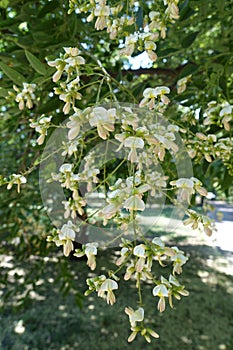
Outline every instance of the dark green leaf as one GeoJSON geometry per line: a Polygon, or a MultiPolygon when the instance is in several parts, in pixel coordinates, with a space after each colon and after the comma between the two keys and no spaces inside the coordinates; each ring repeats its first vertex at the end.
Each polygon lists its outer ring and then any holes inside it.
{"type": "Polygon", "coordinates": [[[22,85],[26,80],[22,75],[12,68],[11,68],[5,64],[1,62],[0,63],[0,68],[8,77],[8,78],[12,80],[12,82],[18,85],[22,85]]]}
{"type": "Polygon", "coordinates": [[[46,103],[40,106],[38,110],[38,113],[49,113],[53,111],[54,111],[57,107],[58,109],[61,104],[60,100],[58,98],[55,98],[51,99],[46,103]]]}
{"type": "Polygon", "coordinates": [[[29,51],[25,50],[25,54],[27,59],[31,65],[33,69],[37,72],[42,75],[45,75],[46,73],[46,69],[43,63],[35,56],[31,53],[29,51]]]}
{"type": "Polygon", "coordinates": [[[195,32],[189,34],[185,37],[181,43],[181,44],[183,48],[187,48],[192,45],[192,44],[195,40],[197,36],[199,33],[199,31],[195,32]]]}
{"type": "Polygon", "coordinates": [[[225,190],[229,188],[233,183],[233,176],[229,175],[228,171],[227,170],[226,168],[225,171],[225,172],[223,180],[221,186],[222,184],[222,190],[225,190]]]}
{"type": "Polygon", "coordinates": [[[180,12],[180,16],[179,20],[182,21],[186,20],[187,19],[192,16],[195,12],[191,7],[187,6],[185,6],[180,12]]]}
{"type": "Polygon", "coordinates": [[[179,79],[180,79],[194,73],[198,68],[198,66],[190,63],[188,63],[184,68],[179,75],[179,79]]]}
{"type": "Polygon", "coordinates": [[[160,58],[163,58],[167,56],[170,56],[178,50],[179,49],[173,48],[169,48],[162,50],[159,48],[158,47],[157,53],[160,58]]]}
{"type": "Polygon", "coordinates": [[[51,1],[44,6],[38,14],[39,19],[40,18],[44,17],[47,13],[49,13],[53,11],[59,6],[59,2],[55,0],[53,1],[51,1]]]}

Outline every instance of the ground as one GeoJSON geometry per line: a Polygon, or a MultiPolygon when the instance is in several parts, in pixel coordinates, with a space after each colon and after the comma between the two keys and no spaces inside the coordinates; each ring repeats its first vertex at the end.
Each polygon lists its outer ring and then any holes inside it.
{"type": "MultiPolygon", "coordinates": [[[[143,290],[145,302],[146,321],[160,334],[160,338],[149,344],[139,336],[133,344],[127,344],[127,338],[129,334],[128,317],[124,313],[124,307],[129,305],[133,307],[135,291],[133,283],[120,282],[120,290],[116,293],[117,303],[111,307],[106,305],[105,301],[98,298],[94,294],[83,300],[83,309],[77,308],[74,289],[78,290],[82,292],[86,289],[85,282],[87,274],[91,275],[84,261],[67,261],[74,283],[74,288],[64,298],[59,290],[62,281],[54,282],[58,279],[60,255],[55,258],[52,254],[48,259],[35,288],[35,292],[29,292],[27,303],[19,310],[14,308],[15,300],[13,296],[0,314],[0,350],[82,350],[86,349],[117,350],[138,349],[165,350],[233,350],[233,241],[230,237],[233,233],[233,206],[217,202],[213,205],[224,213],[222,222],[217,223],[218,231],[213,238],[209,238],[197,231],[192,231],[184,227],[179,226],[172,234],[162,230],[164,224],[168,226],[166,216],[162,219],[159,233],[168,243],[177,245],[188,254],[189,260],[186,265],[181,279],[191,295],[175,303],[175,310],[167,309],[163,314],[159,314],[156,308],[156,301],[151,292],[151,285],[146,285],[143,290]]],[[[116,249],[108,249],[102,253],[97,266],[97,273],[103,273],[103,267],[108,259],[115,256],[116,249]]],[[[9,271],[13,271],[10,256],[1,257],[3,269],[8,267],[9,271]]],[[[31,267],[21,262],[21,272],[31,267]]],[[[19,277],[16,283],[20,283],[20,268],[18,272],[19,277]]],[[[214,217],[216,212],[211,212],[214,217]]]]}

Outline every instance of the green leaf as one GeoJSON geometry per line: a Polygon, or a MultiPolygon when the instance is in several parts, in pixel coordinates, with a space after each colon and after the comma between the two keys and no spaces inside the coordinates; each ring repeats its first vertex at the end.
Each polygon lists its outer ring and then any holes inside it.
{"type": "Polygon", "coordinates": [[[222,90],[224,94],[226,99],[228,98],[227,87],[227,82],[225,77],[223,76],[221,76],[219,81],[219,85],[222,90]]]}
{"type": "Polygon", "coordinates": [[[61,107],[61,101],[56,97],[54,98],[49,99],[46,103],[40,105],[40,107],[38,109],[38,113],[49,113],[53,112],[57,107],[58,109],[60,105],[61,107]]]}
{"type": "Polygon", "coordinates": [[[0,97],[4,97],[8,96],[8,90],[0,87],[0,97]]]}
{"type": "Polygon", "coordinates": [[[9,0],[1,0],[0,3],[0,7],[6,9],[7,8],[9,4],[9,0]]]}
{"type": "Polygon", "coordinates": [[[179,22],[180,21],[182,21],[187,19],[192,16],[195,12],[189,5],[189,1],[185,1],[185,2],[182,7],[181,5],[180,12],[179,22]]]}
{"type": "Polygon", "coordinates": [[[192,44],[195,40],[197,36],[199,33],[199,31],[195,32],[189,34],[183,39],[182,44],[181,42],[183,48],[187,48],[192,45],[192,44]]]}
{"type": "Polygon", "coordinates": [[[26,80],[22,75],[12,68],[11,68],[2,62],[0,62],[0,68],[8,77],[13,82],[18,85],[22,85],[24,81],[25,83],[26,81],[26,80]]]}
{"type": "Polygon", "coordinates": [[[171,56],[177,51],[179,50],[175,48],[169,48],[162,50],[159,48],[158,48],[157,52],[160,58],[165,58],[163,57],[171,56]]]}
{"type": "Polygon", "coordinates": [[[194,73],[199,67],[196,65],[189,63],[183,68],[183,69],[179,75],[179,79],[180,79],[194,73]]]}
{"type": "Polygon", "coordinates": [[[25,50],[25,54],[27,59],[31,65],[33,69],[37,72],[42,75],[46,75],[46,69],[43,63],[35,56],[31,53],[29,51],[25,50]]]}
{"type": "Polygon", "coordinates": [[[59,6],[59,2],[55,0],[53,1],[51,1],[44,6],[38,14],[38,18],[42,18],[48,13],[52,12],[59,6]]]}
{"type": "Polygon", "coordinates": [[[221,186],[222,186],[222,190],[227,190],[233,183],[233,176],[231,176],[228,172],[226,168],[225,171],[224,176],[221,186]]]}

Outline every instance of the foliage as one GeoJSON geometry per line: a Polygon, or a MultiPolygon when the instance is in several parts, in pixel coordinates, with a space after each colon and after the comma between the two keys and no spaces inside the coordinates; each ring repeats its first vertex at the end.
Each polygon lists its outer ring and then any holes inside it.
{"type": "MultiPolygon", "coordinates": [[[[148,238],[137,220],[149,204],[174,203],[178,213],[186,212],[185,225],[191,224],[193,229],[202,228],[210,236],[214,226],[208,217],[188,208],[196,193],[206,197],[208,190],[221,190],[228,194],[231,187],[233,176],[232,147],[232,38],[231,31],[233,2],[226,0],[205,2],[192,0],[129,1],[55,1],[0,0],[1,18],[0,60],[1,80],[0,94],[2,139],[1,178],[2,253],[12,246],[20,260],[47,255],[49,247],[44,239],[63,247],[64,256],[69,256],[72,251],[77,258],[85,256],[90,270],[95,270],[98,247],[121,244],[121,255],[115,262],[117,266],[106,274],[87,279],[88,294],[94,291],[111,305],[115,303],[114,290],[118,289],[119,272],[125,268],[124,280],[135,279],[138,292],[138,309],[126,308],[132,332],[128,340],[132,341],[139,332],[148,342],[159,335],[143,322],[144,318],[142,283],[153,283],[152,293],[157,298],[159,311],[164,312],[167,298],[172,308],[172,297],[178,298],[189,294],[176,278],[188,258],[176,247],[166,247],[158,237],[148,238]],[[152,272],[152,264],[170,264],[171,273],[164,277],[152,272]],[[89,204],[102,197],[102,209],[89,204]],[[40,168],[40,191],[38,183],[38,168],[40,168]],[[83,245],[76,249],[75,240],[83,245]],[[141,65],[134,69],[141,58],[141,65]],[[51,217],[52,223],[48,220],[46,213],[51,217]]],[[[68,270],[64,269],[63,278],[72,283],[68,270]]],[[[7,293],[7,276],[1,281],[7,293]]]]}

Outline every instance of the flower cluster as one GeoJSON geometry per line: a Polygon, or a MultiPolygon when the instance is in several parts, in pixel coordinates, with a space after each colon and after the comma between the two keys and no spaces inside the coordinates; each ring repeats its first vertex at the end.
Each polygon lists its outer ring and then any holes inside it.
{"type": "Polygon", "coordinates": [[[159,40],[158,39],[158,34],[156,33],[133,33],[135,34],[131,34],[125,38],[124,48],[119,53],[123,56],[131,56],[135,50],[136,49],[143,51],[147,53],[149,59],[153,62],[157,60],[157,55],[155,51],[157,47],[155,41],[159,40]]]}
{"type": "Polygon", "coordinates": [[[42,145],[44,142],[45,138],[47,134],[47,130],[48,130],[51,124],[50,121],[51,123],[52,116],[48,116],[42,115],[37,121],[31,120],[29,121],[31,122],[30,125],[31,128],[35,128],[36,132],[38,132],[40,135],[37,140],[38,145],[42,145]]]}
{"type": "Polygon", "coordinates": [[[205,115],[204,124],[205,125],[209,125],[216,124],[220,126],[223,125],[225,130],[228,131],[230,130],[230,123],[233,119],[233,106],[231,105],[227,102],[226,101],[220,104],[219,105],[216,101],[212,101],[208,103],[208,107],[205,112],[204,117],[205,115]]]}
{"type": "Polygon", "coordinates": [[[156,332],[149,328],[145,328],[143,325],[144,315],[144,310],[141,306],[136,310],[135,310],[130,307],[126,307],[125,309],[125,313],[129,316],[129,320],[131,325],[131,330],[132,332],[128,339],[128,342],[132,342],[134,340],[138,333],[142,333],[140,334],[145,338],[147,342],[151,343],[151,339],[150,336],[154,337],[155,338],[159,338],[159,336],[156,332]],[[141,324],[139,327],[136,322],[140,322],[141,324]]]}
{"type": "Polygon", "coordinates": [[[210,219],[208,216],[204,215],[202,215],[191,209],[189,209],[185,212],[188,216],[188,218],[183,221],[184,225],[191,225],[191,228],[194,230],[199,228],[203,229],[205,233],[209,236],[211,236],[214,230],[215,231],[216,230],[214,220],[210,219]]]}
{"type": "MultiPolygon", "coordinates": [[[[102,237],[98,239],[98,245],[95,238],[82,245],[82,248],[73,251],[73,243],[82,225],[87,226],[89,238],[91,229],[88,225],[95,223],[97,227],[104,226],[102,235],[110,235],[113,227],[120,233],[107,244],[121,242],[121,250],[115,262],[116,269],[108,272],[108,276],[103,275],[87,278],[88,289],[85,294],[96,292],[99,297],[104,299],[112,306],[116,301],[115,291],[119,288],[119,271],[123,272],[124,281],[133,280],[138,291],[139,297],[139,307],[135,310],[130,307],[126,307],[126,312],[129,317],[131,329],[131,334],[128,340],[132,341],[140,333],[149,343],[152,337],[158,338],[158,334],[151,329],[144,325],[144,313],[141,284],[148,281],[152,286],[151,292],[155,297],[159,298],[157,306],[160,313],[166,309],[166,299],[173,308],[173,298],[180,300],[181,295],[188,295],[188,293],[175,277],[182,273],[183,267],[187,260],[184,252],[175,247],[166,247],[164,243],[158,236],[151,241],[144,237],[139,222],[140,218],[138,214],[142,213],[150,203],[148,196],[156,198],[167,195],[167,181],[170,177],[163,174],[161,164],[170,153],[175,155],[179,150],[177,139],[177,134],[180,129],[177,125],[166,123],[160,121],[160,113],[150,110],[156,105],[155,98],[163,104],[169,103],[166,95],[170,91],[165,87],[159,87],[152,89],[144,90],[144,100],[141,105],[149,106],[149,109],[138,109],[112,104],[108,107],[102,106],[89,107],[83,110],[73,107],[74,112],[66,124],[68,141],[64,143],[62,154],[70,159],[60,166],[57,173],[52,173],[52,181],[58,181],[66,193],[66,199],[63,203],[65,220],[71,218],[74,222],[69,221],[58,230],[48,239],[58,246],[63,246],[63,252],[67,257],[71,252],[78,258],[86,255],[88,267],[94,272],[96,265],[97,253],[102,244],[102,237]],[[115,169],[107,173],[106,166],[108,158],[115,159],[117,151],[120,156],[121,164],[124,169],[116,180],[115,169]],[[167,276],[155,277],[153,267],[157,262],[162,266],[171,266],[171,273],[167,276]],[[96,140],[98,144],[89,151],[89,139],[96,140]],[[78,154],[85,151],[85,156],[81,159],[78,154]],[[93,208],[89,208],[89,203],[93,204],[93,208]],[[75,223],[76,217],[78,223],[76,228],[75,223]],[[85,219],[79,220],[84,215],[85,219]]],[[[188,206],[192,195],[196,192],[204,196],[208,193],[197,178],[179,178],[170,182],[169,195],[173,192],[178,192],[178,201],[183,202],[188,206]]],[[[203,227],[206,232],[210,229],[207,220],[203,219],[203,227]]],[[[200,141],[204,134],[199,133],[196,137],[200,141]]],[[[177,204],[177,199],[173,201],[177,204]]]]}
{"type": "MultiPolygon", "coordinates": [[[[176,273],[180,274],[182,271],[182,266],[186,263],[187,259],[182,251],[175,247],[166,247],[163,241],[158,237],[154,237],[152,242],[144,239],[144,243],[133,245],[130,241],[122,239],[122,248],[120,252],[120,256],[116,261],[117,268],[116,271],[109,271],[109,277],[102,275],[87,279],[88,290],[85,293],[86,296],[95,291],[99,297],[106,299],[108,304],[113,305],[116,301],[116,297],[113,291],[118,289],[118,282],[120,279],[116,273],[126,266],[126,271],[124,277],[126,281],[133,277],[136,281],[136,287],[141,290],[140,285],[141,281],[149,280],[156,285],[152,288],[152,293],[155,297],[159,297],[158,310],[162,313],[165,309],[165,298],[168,298],[170,306],[173,307],[172,297],[180,301],[181,295],[186,296],[189,294],[179,282],[175,276],[176,273]],[[163,266],[164,262],[168,263],[170,261],[174,269],[167,279],[162,275],[159,281],[154,276],[152,270],[152,266],[155,261],[159,262],[163,266]]],[[[128,339],[129,342],[132,342],[139,332],[149,343],[151,340],[151,336],[156,338],[160,337],[157,333],[144,325],[144,310],[141,299],[140,302],[140,307],[136,310],[130,307],[125,307],[125,313],[129,316],[129,320],[132,332],[128,339]]],[[[75,255],[79,257],[85,254],[91,259],[97,254],[97,245],[93,243],[94,244],[84,245],[82,249],[77,251],[75,255]]],[[[92,264],[88,264],[93,271],[92,264]]],[[[143,297],[140,291],[140,299],[143,297]]]]}
{"type": "Polygon", "coordinates": [[[19,104],[19,109],[22,110],[26,107],[29,109],[32,109],[33,107],[33,103],[36,99],[36,97],[34,93],[36,89],[36,84],[31,84],[23,82],[23,88],[22,90],[16,86],[14,84],[13,87],[17,94],[15,97],[15,101],[19,104]]]}
{"type": "Polygon", "coordinates": [[[159,38],[160,35],[163,40],[165,38],[168,24],[173,22],[179,18],[179,11],[178,4],[179,0],[160,0],[160,5],[151,10],[148,19],[146,15],[143,19],[143,23],[138,24],[137,18],[137,14],[140,9],[140,7],[137,1],[130,1],[132,11],[127,11],[127,16],[122,15],[126,12],[126,4],[119,3],[115,6],[111,7],[109,3],[105,0],[99,0],[87,2],[86,1],[70,0],[69,5],[70,9],[68,13],[75,11],[79,13],[87,13],[86,21],[89,22],[95,21],[94,27],[97,31],[106,29],[109,34],[111,40],[125,38],[124,46],[122,50],[120,51],[121,55],[130,56],[137,50],[142,51],[147,53],[149,58],[153,62],[157,60],[157,56],[155,52],[156,48],[156,42],[159,38]],[[134,30],[127,30],[129,26],[134,26],[134,30]]]}
{"type": "Polygon", "coordinates": [[[89,288],[84,295],[88,295],[94,291],[96,291],[99,297],[106,299],[107,303],[111,305],[113,305],[116,301],[115,295],[113,291],[114,290],[118,289],[118,285],[116,281],[112,279],[108,278],[107,279],[105,275],[101,275],[96,277],[87,279],[87,284],[89,288]]]}
{"type": "MultiPolygon", "coordinates": [[[[159,297],[159,299],[157,307],[160,312],[164,312],[166,305],[166,299],[164,298],[168,298],[169,302],[169,305],[173,308],[172,296],[179,300],[181,299],[180,295],[187,296],[189,295],[189,292],[184,289],[185,287],[178,282],[177,278],[176,278],[172,275],[170,275],[168,280],[162,276],[161,277],[160,281],[155,282],[158,284],[153,288],[152,294],[155,296],[159,297]]],[[[184,258],[183,255],[180,254],[181,257],[184,258]]]]}
{"type": "Polygon", "coordinates": [[[82,96],[79,91],[80,86],[80,82],[81,68],[85,64],[85,60],[80,54],[80,50],[76,47],[64,47],[65,53],[60,55],[61,56],[53,61],[48,61],[48,65],[57,69],[53,76],[53,82],[59,82],[63,75],[67,80],[60,82],[59,87],[54,88],[55,94],[59,95],[60,99],[65,102],[63,110],[64,114],[69,114],[71,107],[75,107],[75,100],[81,100],[82,96]]]}
{"type": "Polygon", "coordinates": [[[187,148],[189,156],[194,159],[196,163],[200,163],[204,159],[210,163],[216,160],[221,160],[228,170],[230,175],[233,173],[232,152],[232,140],[228,137],[223,138],[221,137],[217,138],[216,134],[210,134],[206,135],[200,132],[196,133],[196,137],[187,141],[187,148]]]}
{"type": "Polygon", "coordinates": [[[168,87],[162,86],[161,87],[151,88],[146,88],[143,93],[143,98],[140,103],[139,106],[139,107],[143,107],[147,106],[150,109],[155,109],[156,105],[156,100],[161,100],[162,103],[166,105],[170,102],[169,98],[165,95],[170,93],[170,89],[168,87]]]}
{"type": "Polygon", "coordinates": [[[47,237],[48,242],[53,242],[58,246],[63,246],[63,252],[66,257],[74,250],[73,240],[75,242],[76,232],[79,232],[79,228],[74,225],[71,221],[68,221],[66,225],[65,223],[61,228],[62,229],[55,230],[53,234],[47,237]]]}
{"type": "Polygon", "coordinates": [[[179,178],[181,179],[171,181],[170,184],[178,189],[178,196],[177,200],[180,202],[186,202],[190,203],[191,197],[195,192],[197,192],[202,196],[207,196],[207,190],[202,187],[202,185],[201,181],[193,177],[189,178],[179,178]]]}

